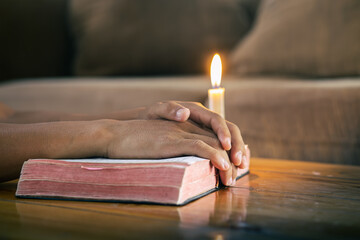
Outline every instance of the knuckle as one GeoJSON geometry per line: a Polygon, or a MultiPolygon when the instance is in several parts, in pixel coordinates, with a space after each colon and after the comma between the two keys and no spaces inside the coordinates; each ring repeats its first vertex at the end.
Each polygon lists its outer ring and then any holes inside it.
{"type": "Polygon", "coordinates": [[[229,128],[231,128],[238,127],[233,123],[228,121],[226,122],[229,128]]]}
{"type": "Polygon", "coordinates": [[[197,105],[204,108],[206,107],[201,103],[199,102],[196,102],[196,106],[197,105]]]}
{"type": "Polygon", "coordinates": [[[216,138],[215,139],[216,135],[214,138],[209,138],[209,143],[212,147],[216,148],[221,149],[221,145],[220,141],[216,138]]]}
{"type": "Polygon", "coordinates": [[[205,145],[205,141],[204,143],[203,141],[199,139],[194,139],[192,143],[193,147],[197,148],[201,148],[205,145]]]}
{"type": "Polygon", "coordinates": [[[176,136],[170,133],[168,133],[166,134],[160,135],[159,137],[159,141],[165,143],[172,143],[176,138],[176,136]]]}
{"type": "Polygon", "coordinates": [[[219,160],[219,155],[217,151],[215,150],[211,151],[211,152],[209,156],[210,156],[210,159],[214,160],[219,161],[218,158],[219,160]]]}
{"type": "Polygon", "coordinates": [[[221,122],[225,120],[218,114],[219,113],[213,112],[212,111],[209,113],[211,117],[211,120],[217,122],[221,122]]]}
{"type": "Polygon", "coordinates": [[[166,104],[165,108],[167,112],[172,112],[170,111],[174,110],[174,108],[178,105],[173,101],[169,101],[164,104],[166,104]]]}
{"type": "Polygon", "coordinates": [[[156,108],[152,107],[150,107],[147,109],[146,118],[149,119],[153,119],[157,118],[156,111],[155,112],[156,108]]]}
{"type": "Polygon", "coordinates": [[[157,107],[158,107],[162,105],[164,103],[160,101],[158,102],[157,102],[153,105],[157,107]]]}
{"type": "Polygon", "coordinates": [[[211,117],[211,124],[212,126],[216,126],[217,128],[221,126],[223,125],[219,125],[219,123],[222,124],[224,120],[219,114],[215,113],[210,113],[212,114],[211,117]]]}
{"type": "Polygon", "coordinates": [[[222,122],[225,120],[217,113],[213,113],[213,118],[218,122],[222,122]]]}
{"type": "Polygon", "coordinates": [[[199,102],[187,102],[190,104],[203,107],[203,104],[199,102]]]}
{"type": "Polygon", "coordinates": [[[240,132],[240,130],[238,126],[236,124],[229,122],[228,124],[228,128],[231,130],[240,132]]]}
{"type": "Polygon", "coordinates": [[[148,109],[147,113],[148,111],[148,116],[154,117],[152,116],[155,115],[156,115],[159,110],[159,108],[160,110],[163,103],[161,102],[156,102],[156,103],[151,105],[146,109],[148,109]]]}

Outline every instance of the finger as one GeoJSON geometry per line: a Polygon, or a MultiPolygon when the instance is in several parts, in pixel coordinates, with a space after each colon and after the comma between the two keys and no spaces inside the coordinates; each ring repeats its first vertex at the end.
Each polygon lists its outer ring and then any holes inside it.
{"type": "Polygon", "coordinates": [[[184,132],[189,133],[197,134],[206,136],[218,139],[214,132],[212,130],[205,128],[200,127],[199,125],[194,122],[190,121],[185,121],[187,122],[181,123],[181,128],[182,128],[184,132]]]}
{"type": "Polygon", "coordinates": [[[175,151],[177,152],[177,155],[193,155],[204,158],[209,159],[214,166],[218,169],[224,171],[230,169],[230,163],[225,151],[221,152],[222,151],[217,150],[204,142],[204,141],[197,139],[183,139],[176,147],[175,151]]]}
{"type": "Polygon", "coordinates": [[[232,171],[233,185],[232,183],[233,187],[236,183],[237,177],[237,174],[238,176],[237,171],[238,167],[236,167],[232,162],[232,171]]]}
{"type": "MultiPolygon", "coordinates": [[[[227,154],[226,152],[222,150],[221,145],[221,144],[217,138],[205,136],[204,135],[192,134],[188,134],[184,137],[187,139],[199,139],[212,147],[221,151],[222,153],[227,154]]],[[[226,180],[222,180],[223,184],[229,186],[234,185],[236,184],[237,172],[237,167],[232,163],[230,163],[230,169],[232,169],[232,171],[227,171],[227,173],[223,173],[223,178],[226,180]]]]}
{"type": "Polygon", "coordinates": [[[242,166],[241,164],[244,159],[246,156],[245,145],[240,132],[239,128],[234,124],[230,122],[227,122],[228,127],[230,131],[232,138],[231,137],[232,143],[232,148],[230,154],[230,158],[231,162],[233,162],[235,166],[242,166]]]}
{"type": "Polygon", "coordinates": [[[233,169],[232,171],[232,166],[229,166],[231,167],[227,170],[223,171],[219,171],[220,178],[222,183],[227,186],[231,186],[233,183],[232,173],[233,169]]]}
{"type": "Polygon", "coordinates": [[[249,145],[245,145],[245,156],[242,158],[244,158],[240,166],[240,168],[244,169],[248,167],[249,167],[250,163],[250,150],[248,146],[249,145]]]}
{"type": "Polygon", "coordinates": [[[195,140],[198,139],[203,141],[207,144],[216,149],[220,151],[223,151],[221,144],[218,139],[214,135],[210,136],[198,134],[190,133],[185,133],[184,139],[191,139],[195,140]]]}
{"type": "Polygon", "coordinates": [[[154,119],[163,118],[169,120],[184,122],[185,121],[189,118],[190,114],[190,110],[189,109],[174,101],[171,101],[167,102],[160,102],[150,107],[148,111],[147,118],[150,119],[154,119]]]}
{"type": "Polygon", "coordinates": [[[226,150],[230,150],[232,146],[231,145],[231,137],[230,132],[227,126],[226,122],[220,115],[216,113],[211,111],[200,104],[196,103],[188,102],[180,102],[183,106],[187,107],[190,111],[190,119],[198,123],[203,124],[208,127],[212,129],[217,135],[222,144],[223,148],[226,150]]]}
{"type": "MultiPolygon", "coordinates": [[[[245,146],[246,155],[248,159],[249,160],[250,160],[251,156],[251,152],[249,147],[246,143],[245,146]]],[[[249,162],[250,164],[250,161],[248,161],[249,162]]]]}

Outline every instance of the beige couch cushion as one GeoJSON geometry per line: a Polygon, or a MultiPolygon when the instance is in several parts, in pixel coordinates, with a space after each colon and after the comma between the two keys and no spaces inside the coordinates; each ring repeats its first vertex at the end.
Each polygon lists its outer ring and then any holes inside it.
{"type": "Polygon", "coordinates": [[[323,162],[351,164],[360,165],[360,80],[320,81],[316,80],[300,81],[276,81],[268,79],[263,81],[247,82],[235,82],[227,92],[227,119],[235,122],[240,126],[245,139],[249,144],[255,156],[274,158],[294,159],[323,162]]]}
{"type": "Polygon", "coordinates": [[[110,78],[102,77],[100,78],[66,78],[37,80],[39,79],[21,81],[5,84],[0,87],[0,102],[3,102],[18,110],[39,110],[94,114],[114,111],[148,105],[159,101],[174,100],[182,100],[204,102],[206,98],[206,90],[210,84],[210,80],[206,81],[204,78],[198,77],[185,78],[177,77],[171,78],[167,77],[129,78],[110,78]]]}
{"type": "Polygon", "coordinates": [[[227,53],[241,38],[250,27],[252,20],[251,12],[248,8],[254,8],[257,1],[231,0],[209,0],[205,1],[191,0],[105,0],[99,1],[71,0],[71,25],[74,30],[74,34],[77,47],[74,70],[76,75],[122,75],[133,74],[138,75],[146,74],[203,73],[208,72],[209,61],[214,53],[219,51],[223,54],[227,53]]]}
{"type": "MultiPolygon", "coordinates": [[[[236,123],[241,129],[244,139],[250,146],[253,156],[262,157],[292,159],[323,162],[351,164],[360,165],[360,81],[356,79],[345,79],[325,81],[312,80],[276,79],[247,79],[225,78],[222,83],[226,89],[226,118],[236,123]]],[[[210,81],[207,77],[195,77],[179,78],[136,78],[62,79],[47,81],[27,81],[1,85],[0,90],[0,101],[20,110],[51,110],[90,113],[97,113],[147,105],[157,101],[172,100],[183,100],[205,102],[210,81]]]]}
{"type": "Polygon", "coordinates": [[[239,74],[275,74],[323,76],[331,76],[360,75],[360,1],[356,0],[263,0],[258,13],[258,18],[252,31],[239,44],[233,52],[231,58],[232,70],[239,74]]]}

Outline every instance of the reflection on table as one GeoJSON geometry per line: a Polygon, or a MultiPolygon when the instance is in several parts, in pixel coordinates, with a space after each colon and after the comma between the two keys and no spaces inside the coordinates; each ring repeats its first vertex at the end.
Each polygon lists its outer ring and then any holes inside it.
{"type": "Polygon", "coordinates": [[[212,239],[216,240],[229,239],[331,239],[360,239],[360,167],[279,160],[253,159],[249,175],[238,180],[236,186],[222,189],[181,207],[127,203],[112,203],[48,200],[19,199],[14,196],[16,189],[16,182],[0,183],[0,239],[140,239],[212,239]]]}

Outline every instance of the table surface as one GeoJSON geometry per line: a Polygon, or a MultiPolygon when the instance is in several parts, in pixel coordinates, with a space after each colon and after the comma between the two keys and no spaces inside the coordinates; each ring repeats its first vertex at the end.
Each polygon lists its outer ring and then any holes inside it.
{"type": "Polygon", "coordinates": [[[123,203],[111,203],[47,200],[18,199],[14,196],[16,188],[16,181],[0,183],[0,239],[156,239],[212,239],[216,240],[233,239],[360,239],[360,167],[269,159],[252,159],[250,174],[238,180],[236,186],[222,189],[182,207],[123,203]]]}

